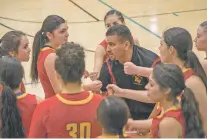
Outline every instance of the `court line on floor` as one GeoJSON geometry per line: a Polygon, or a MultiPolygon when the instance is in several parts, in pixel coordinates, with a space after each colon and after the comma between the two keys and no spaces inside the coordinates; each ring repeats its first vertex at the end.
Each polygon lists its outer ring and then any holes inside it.
{"type": "Polygon", "coordinates": [[[147,15],[143,15],[131,16],[131,18],[139,18],[146,17],[157,16],[170,14],[174,14],[185,13],[192,12],[205,11],[207,10],[207,8],[203,8],[201,9],[187,10],[179,11],[169,12],[163,13],[151,14],[147,15]]]}
{"type": "MultiPolygon", "coordinates": [[[[159,38],[161,38],[159,35],[153,32],[149,29],[139,23],[131,18],[122,13],[125,18],[129,20],[135,24],[139,26],[146,31],[150,33],[156,37],[159,38]]],[[[117,10],[102,0],[98,0],[99,2],[111,9],[115,10],[117,10]]]]}
{"type": "MultiPolygon", "coordinates": [[[[0,23],[0,25],[6,28],[12,30],[16,30],[2,23],[0,23]]],[[[27,36],[32,37],[34,38],[35,37],[31,35],[24,32],[27,36]]]]}
{"type": "MultiPolygon", "coordinates": [[[[199,11],[203,11],[207,10],[207,8],[202,8],[204,9],[199,9],[189,10],[179,11],[164,13],[151,14],[147,15],[142,15],[128,16],[131,18],[135,19],[145,17],[158,16],[171,14],[178,15],[180,13],[195,12],[199,11]]],[[[43,22],[37,21],[27,20],[17,19],[6,17],[0,16],[0,19],[8,20],[13,21],[19,22],[32,23],[36,23],[40,24],[43,22]]],[[[98,22],[102,21],[101,22],[104,20],[102,20],[97,21],[81,21],[67,22],[69,24],[79,24],[90,23],[98,22]]]]}
{"type": "Polygon", "coordinates": [[[176,13],[172,13],[173,15],[178,16],[180,16],[176,13]]]}
{"type": "MultiPolygon", "coordinates": [[[[0,22],[0,26],[2,26],[10,30],[14,30],[12,31],[17,30],[4,24],[0,22]]],[[[84,48],[85,51],[95,53],[95,50],[86,49],[84,48]]],[[[27,33],[23,32],[24,33],[28,36],[34,38],[34,36],[27,33]]]]}
{"type": "Polygon", "coordinates": [[[75,5],[77,7],[90,16],[97,21],[99,21],[99,19],[87,11],[79,5],[72,0],[67,0],[69,1],[75,5]]]}
{"type": "MultiPolygon", "coordinates": [[[[0,15],[0,19],[2,19],[12,21],[18,22],[29,23],[41,24],[44,22],[39,21],[25,20],[12,18],[1,16],[0,15]]],[[[77,24],[88,23],[99,22],[97,21],[73,21],[75,22],[71,21],[73,22],[66,22],[69,24],[77,24]]],[[[99,21],[101,21],[100,19],[99,21]]]]}

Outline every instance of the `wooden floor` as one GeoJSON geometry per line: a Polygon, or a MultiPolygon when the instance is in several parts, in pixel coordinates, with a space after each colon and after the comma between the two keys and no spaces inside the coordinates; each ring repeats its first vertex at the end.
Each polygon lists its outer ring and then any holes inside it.
{"type": "MultiPolygon", "coordinates": [[[[62,16],[68,21],[69,27],[69,40],[79,43],[87,49],[92,51],[86,51],[86,66],[87,70],[92,71],[94,58],[94,51],[97,46],[104,38],[106,30],[104,25],[103,18],[107,11],[114,9],[121,11],[125,16],[127,25],[131,30],[132,34],[139,39],[141,46],[152,50],[157,53],[160,42],[160,37],[165,29],[174,26],[178,26],[183,27],[190,31],[190,32],[194,38],[196,34],[197,27],[202,21],[207,20],[207,0],[72,0],[4,0],[0,0],[0,37],[5,33],[11,29],[20,30],[32,36],[40,29],[41,23],[48,14],[56,14],[62,16]]],[[[23,63],[26,73],[26,78],[25,80],[27,92],[36,94],[41,97],[44,97],[41,85],[33,86],[30,83],[29,73],[30,71],[30,62],[26,63],[23,63]]],[[[195,50],[201,60],[204,58],[204,54],[195,50]]],[[[29,37],[30,43],[30,47],[33,41],[33,37],[29,37]]]]}

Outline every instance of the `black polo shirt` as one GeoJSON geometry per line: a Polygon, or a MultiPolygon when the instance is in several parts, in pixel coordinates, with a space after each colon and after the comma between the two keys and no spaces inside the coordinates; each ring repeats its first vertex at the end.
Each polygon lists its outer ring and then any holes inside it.
{"type": "MultiPolygon", "coordinates": [[[[148,82],[148,78],[136,75],[126,75],[124,72],[124,67],[119,61],[115,60],[113,61],[109,60],[103,64],[100,74],[99,80],[103,82],[103,86],[101,90],[104,92],[106,91],[106,87],[108,84],[115,83],[121,88],[127,89],[138,90],[145,90],[145,86],[146,86],[148,82]],[[114,82],[112,76],[114,76],[114,82]]],[[[160,61],[158,55],[149,50],[145,49],[145,48],[134,45],[133,47],[133,51],[132,58],[131,62],[138,66],[147,67],[153,67],[156,63],[160,63],[160,61]]],[[[126,102],[130,110],[131,115],[133,119],[147,119],[149,116],[152,110],[153,110],[154,104],[144,103],[133,100],[127,99],[125,99],[126,102]]]]}

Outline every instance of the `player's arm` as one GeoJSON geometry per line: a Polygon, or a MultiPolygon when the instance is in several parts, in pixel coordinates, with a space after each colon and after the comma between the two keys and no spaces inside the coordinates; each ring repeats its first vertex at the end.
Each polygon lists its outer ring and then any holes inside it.
{"type": "Polygon", "coordinates": [[[160,139],[161,138],[180,138],[178,137],[182,136],[182,131],[181,126],[176,119],[169,117],[164,118],[160,123],[159,128],[160,139]]]}
{"type": "Polygon", "coordinates": [[[134,100],[141,102],[148,103],[155,103],[148,97],[147,92],[148,91],[142,90],[144,91],[139,90],[141,91],[137,90],[135,90],[123,89],[121,93],[122,95],[122,97],[134,100]]]}
{"type": "Polygon", "coordinates": [[[61,89],[57,80],[57,76],[55,74],[55,64],[56,54],[54,53],[50,53],[52,54],[49,54],[45,60],[44,65],[44,67],[48,76],[50,82],[54,91],[56,92],[54,93],[60,93],[61,91],[61,89]]]}
{"type": "Polygon", "coordinates": [[[104,62],[104,58],[106,54],[106,51],[104,47],[100,45],[96,48],[95,55],[94,66],[93,70],[93,74],[90,74],[91,79],[93,80],[98,79],[102,66],[104,62]]]}
{"type": "Polygon", "coordinates": [[[34,112],[31,122],[29,134],[29,136],[27,137],[32,138],[46,138],[46,134],[47,136],[45,125],[49,115],[49,113],[47,113],[46,109],[43,108],[45,108],[43,104],[42,106],[43,103],[42,103],[38,105],[37,106],[34,112]]]}
{"type": "Polygon", "coordinates": [[[135,120],[129,119],[127,123],[127,126],[129,130],[133,129],[140,130],[149,130],[151,128],[152,124],[152,119],[142,120],[135,120]]]}
{"type": "Polygon", "coordinates": [[[125,89],[120,88],[116,85],[115,84],[111,84],[107,86],[107,90],[110,92],[114,93],[114,95],[121,97],[122,97],[134,100],[141,102],[148,103],[154,103],[148,96],[147,91],[143,90],[144,91],[139,90],[135,90],[125,89]]]}
{"type": "Polygon", "coordinates": [[[102,82],[98,80],[92,81],[87,81],[85,79],[82,85],[83,89],[88,91],[99,92],[102,86],[102,82]]]}

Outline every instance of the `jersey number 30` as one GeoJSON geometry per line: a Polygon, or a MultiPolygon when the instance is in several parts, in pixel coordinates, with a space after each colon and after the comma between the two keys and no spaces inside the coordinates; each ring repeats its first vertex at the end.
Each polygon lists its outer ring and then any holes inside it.
{"type": "Polygon", "coordinates": [[[73,138],[90,138],[91,136],[91,123],[89,122],[84,122],[80,123],[77,123],[79,124],[75,123],[67,124],[66,126],[66,130],[69,131],[69,136],[73,138]]]}

